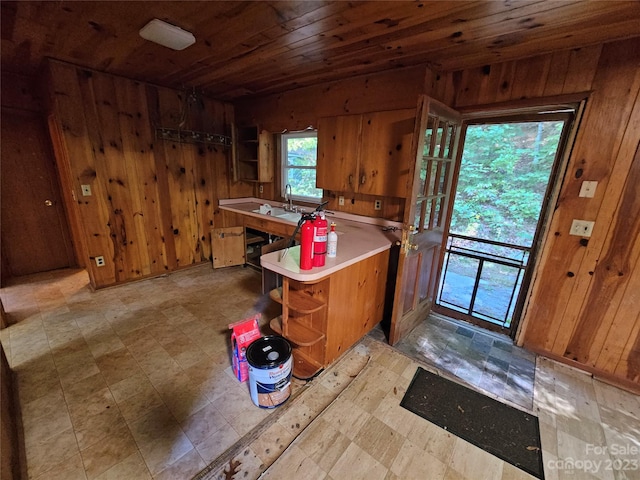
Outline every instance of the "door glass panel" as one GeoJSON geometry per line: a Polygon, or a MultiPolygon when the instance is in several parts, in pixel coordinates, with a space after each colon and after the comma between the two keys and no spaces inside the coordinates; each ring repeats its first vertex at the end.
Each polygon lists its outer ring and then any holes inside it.
{"type": "Polygon", "coordinates": [[[434,227],[441,227],[443,222],[443,203],[444,197],[440,197],[436,199],[436,203],[434,215],[434,227]]]}
{"type": "Polygon", "coordinates": [[[438,122],[438,127],[437,129],[435,143],[434,148],[432,154],[433,157],[440,157],[442,139],[443,131],[443,124],[442,122],[438,122]]]}
{"type": "Polygon", "coordinates": [[[425,186],[427,178],[427,170],[429,161],[423,156],[420,162],[419,168],[420,168],[419,176],[420,180],[420,185],[418,190],[419,194],[424,194],[425,192],[425,186]]]}
{"type": "Polygon", "coordinates": [[[422,200],[417,202],[415,215],[414,222],[414,226],[417,231],[422,231],[422,227],[425,215],[428,215],[428,201],[422,200]]]}
{"type": "Polygon", "coordinates": [[[451,158],[454,153],[453,150],[456,132],[456,125],[448,125],[448,131],[447,140],[444,153],[443,154],[443,158],[451,158]]]}
{"type": "Polygon", "coordinates": [[[429,160],[429,175],[427,187],[427,191],[426,189],[425,194],[427,197],[436,193],[436,188],[438,177],[438,162],[435,160],[429,160]]]}
{"type": "Polygon", "coordinates": [[[444,194],[446,190],[449,175],[451,166],[451,162],[442,162],[440,173],[439,189],[438,192],[440,194],[444,194]]]}
{"type": "Polygon", "coordinates": [[[423,155],[428,156],[433,156],[433,150],[432,146],[434,141],[433,134],[437,120],[437,118],[433,116],[429,116],[427,120],[427,124],[425,133],[425,137],[423,149],[423,155]]]}
{"type": "MultiPolygon", "coordinates": [[[[422,152],[423,156],[429,156],[430,154],[430,146],[431,142],[432,130],[429,125],[428,125],[425,132],[425,138],[422,152]]],[[[432,121],[429,117],[428,122],[432,121]]]]}

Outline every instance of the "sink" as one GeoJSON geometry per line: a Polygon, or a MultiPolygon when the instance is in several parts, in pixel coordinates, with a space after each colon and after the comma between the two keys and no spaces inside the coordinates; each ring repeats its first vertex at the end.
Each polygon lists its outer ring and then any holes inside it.
{"type": "MultiPolygon", "coordinates": [[[[283,208],[276,207],[272,207],[270,215],[262,214],[262,215],[274,217],[287,221],[295,223],[297,224],[301,217],[301,213],[285,211],[283,208]]],[[[261,213],[259,209],[251,211],[254,213],[261,213]]]]}
{"type": "Polygon", "coordinates": [[[276,215],[276,217],[296,223],[297,224],[301,217],[301,213],[291,212],[284,212],[286,213],[276,215]]]}

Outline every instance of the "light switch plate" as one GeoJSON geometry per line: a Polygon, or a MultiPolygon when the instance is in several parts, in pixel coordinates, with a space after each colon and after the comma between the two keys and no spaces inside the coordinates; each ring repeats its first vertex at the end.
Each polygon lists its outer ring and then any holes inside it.
{"type": "Polygon", "coordinates": [[[344,196],[339,196],[338,198],[338,202],[339,206],[344,206],[344,196]]]}
{"type": "Polygon", "coordinates": [[[81,185],[82,195],[85,196],[92,196],[91,187],[90,185],[83,184],[85,185],[81,185]]]}
{"type": "Polygon", "coordinates": [[[579,197],[590,198],[594,197],[598,182],[596,181],[583,181],[581,187],[579,194],[579,197]]]}

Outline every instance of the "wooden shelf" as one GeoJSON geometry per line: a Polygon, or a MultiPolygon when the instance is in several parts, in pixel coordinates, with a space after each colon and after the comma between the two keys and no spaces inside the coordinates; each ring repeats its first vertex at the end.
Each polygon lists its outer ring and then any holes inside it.
{"type": "Polygon", "coordinates": [[[285,336],[282,321],[282,316],[278,316],[270,321],[270,325],[271,329],[280,335],[284,336],[288,340],[298,346],[311,346],[324,339],[326,337],[323,333],[305,325],[294,318],[288,318],[288,332],[285,336]]]}
{"type": "Polygon", "coordinates": [[[280,304],[284,303],[283,302],[282,297],[282,286],[278,288],[274,289],[269,292],[269,295],[271,299],[280,304]]]}
{"type": "Polygon", "coordinates": [[[294,349],[292,353],[293,357],[293,376],[302,380],[307,380],[312,378],[322,371],[324,367],[312,358],[299,349],[294,349]]]}
{"type": "Polygon", "coordinates": [[[299,313],[310,314],[320,310],[326,306],[325,302],[317,299],[305,293],[295,290],[289,290],[289,297],[288,308],[299,313]]]}
{"type": "Polygon", "coordinates": [[[246,244],[248,245],[256,243],[265,242],[265,238],[259,235],[249,234],[251,233],[246,233],[245,236],[246,240],[246,244]]]}
{"type": "Polygon", "coordinates": [[[273,331],[279,335],[283,336],[282,327],[282,317],[281,315],[279,316],[274,318],[270,320],[270,327],[273,331]]]}
{"type": "MultiPolygon", "coordinates": [[[[320,310],[326,306],[325,302],[317,299],[303,292],[290,289],[289,292],[289,299],[288,308],[300,314],[310,314],[320,310]]],[[[283,304],[282,293],[282,288],[280,288],[270,291],[270,298],[278,303],[283,304]]]]}
{"type": "Polygon", "coordinates": [[[234,180],[252,183],[268,183],[273,181],[274,177],[274,159],[273,140],[272,136],[269,132],[262,130],[256,125],[250,126],[232,126],[233,137],[232,150],[234,169],[234,180]]]}

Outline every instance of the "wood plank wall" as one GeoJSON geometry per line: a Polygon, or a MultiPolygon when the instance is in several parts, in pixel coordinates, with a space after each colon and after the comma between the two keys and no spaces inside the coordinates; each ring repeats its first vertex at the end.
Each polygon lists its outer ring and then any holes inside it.
{"type": "Polygon", "coordinates": [[[51,60],[48,65],[52,126],[60,132],[56,153],[65,186],[76,214],[79,239],[88,258],[87,265],[92,285],[97,288],[164,273],[211,259],[210,229],[216,219],[218,198],[253,195],[254,185],[234,184],[230,179],[230,149],[212,145],[174,143],[155,138],[155,126],[229,134],[233,115],[233,105],[200,97],[194,101],[185,101],[185,93],[96,72],[51,60]],[[104,256],[107,265],[98,268],[93,260],[97,256],[104,256]],[[92,196],[82,196],[80,185],[90,185],[92,196]]]}
{"type": "MultiPolygon", "coordinates": [[[[514,104],[521,101],[542,102],[548,98],[591,91],[585,112],[559,195],[558,203],[551,219],[535,276],[530,301],[523,320],[518,341],[530,349],[592,372],[633,389],[640,384],[640,211],[638,144],[640,140],[640,38],[579,49],[560,51],[523,60],[500,63],[463,71],[440,73],[414,68],[360,77],[319,87],[311,87],[236,103],[236,118],[265,124],[275,130],[305,128],[320,116],[408,107],[414,105],[420,92],[460,109],[476,109],[514,104]],[[567,235],[573,218],[596,221],[593,235],[586,244],[580,238],[567,235]],[[582,180],[599,181],[596,195],[593,199],[577,198],[582,180]]],[[[366,208],[354,213],[367,214],[366,208]]]]}

